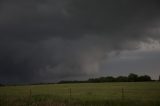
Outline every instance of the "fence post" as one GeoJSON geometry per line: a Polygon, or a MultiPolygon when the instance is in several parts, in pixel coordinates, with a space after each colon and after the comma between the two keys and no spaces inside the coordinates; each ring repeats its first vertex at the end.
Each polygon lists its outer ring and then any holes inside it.
{"type": "Polygon", "coordinates": [[[124,100],[124,88],[122,88],[122,100],[124,100]]]}
{"type": "Polygon", "coordinates": [[[70,87],[69,91],[70,97],[70,101],[72,97],[72,91],[70,87]]]}
{"type": "Polygon", "coordinates": [[[28,98],[27,106],[30,106],[31,102],[32,93],[31,89],[29,89],[29,93],[28,98]]]}
{"type": "Polygon", "coordinates": [[[31,98],[32,94],[31,88],[29,91],[29,98],[31,98]]]}
{"type": "Polygon", "coordinates": [[[122,88],[121,92],[121,96],[122,102],[121,106],[124,106],[124,101],[125,97],[124,92],[124,88],[122,88]]]}

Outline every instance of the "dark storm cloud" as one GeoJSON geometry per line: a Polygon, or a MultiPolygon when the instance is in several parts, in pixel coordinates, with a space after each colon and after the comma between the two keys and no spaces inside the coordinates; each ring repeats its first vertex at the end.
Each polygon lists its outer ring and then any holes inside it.
{"type": "Polygon", "coordinates": [[[159,15],[160,9],[159,7],[160,3],[158,0],[141,0],[143,1],[135,0],[134,1],[128,0],[13,0],[0,0],[0,50],[1,48],[0,57],[0,80],[7,82],[27,82],[50,81],[54,81],[63,79],[80,78],[84,78],[87,76],[93,76],[97,74],[101,64],[109,52],[114,51],[118,52],[122,50],[128,50],[137,48],[139,42],[146,42],[150,39],[155,39],[159,40],[159,15]],[[156,29],[158,30],[156,33],[152,31],[156,29]]]}

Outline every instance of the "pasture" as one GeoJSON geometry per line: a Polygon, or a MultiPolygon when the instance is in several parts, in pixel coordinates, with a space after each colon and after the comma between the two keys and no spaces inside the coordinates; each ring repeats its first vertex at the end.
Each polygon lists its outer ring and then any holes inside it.
{"type": "Polygon", "coordinates": [[[160,106],[160,82],[116,82],[112,83],[87,83],[65,84],[54,84],[42,85],[10,86],[0,87],[0,106],[160,106]]]}

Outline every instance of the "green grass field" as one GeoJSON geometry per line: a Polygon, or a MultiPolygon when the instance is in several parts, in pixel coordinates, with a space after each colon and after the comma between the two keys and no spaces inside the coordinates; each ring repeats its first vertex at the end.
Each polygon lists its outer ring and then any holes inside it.
{"type": "Polygon", "coordinates": [[[58,84],[42,85],[20,86],[12,86],[0,87],[0,106],[160,106],[160,82],[129,82],[121,83],[116,82],[118,83],[88,83],[66,84],[58,84]]]}

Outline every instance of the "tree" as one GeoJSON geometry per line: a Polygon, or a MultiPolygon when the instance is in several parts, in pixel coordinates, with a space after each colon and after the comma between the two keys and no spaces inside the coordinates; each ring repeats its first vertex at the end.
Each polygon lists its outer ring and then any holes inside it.
{"type": "Polygon", "coordinates": [[[111,76],[107,76],[107,77],[93,78],[88,80],[88,82],[115,82],[117,80],[115,78],[111,76]]]}
{"type": "Polygon", "coordinates": [[[107,76],[109,77],[105,77],[105,82],[115,82],[115,78],[111,76],[107,76]]]}
{"type": "Polygon", "coordinates": [[[138,79],[138,75],[136,74],[130,73],[128,76],[128,81],[132,82],[136,82],[138,79]]]}
{"type": "Polygon", "coordinates": [[[139,76],[138,79],[138,81],[151,81],[151,77],[147,75],[142,75],[144,76],[139,76]]]}
{"type": "Polygon", "coordinates": [[[0,87],[4,86],[4,85],[0,83],[0,87]]]}
{"type": "Polygon", "coordinates": [[[116,78],[116,81],[119,82],[127,82],[128,81],[128,77],[124,76],[120,76],[116,78]]]}

